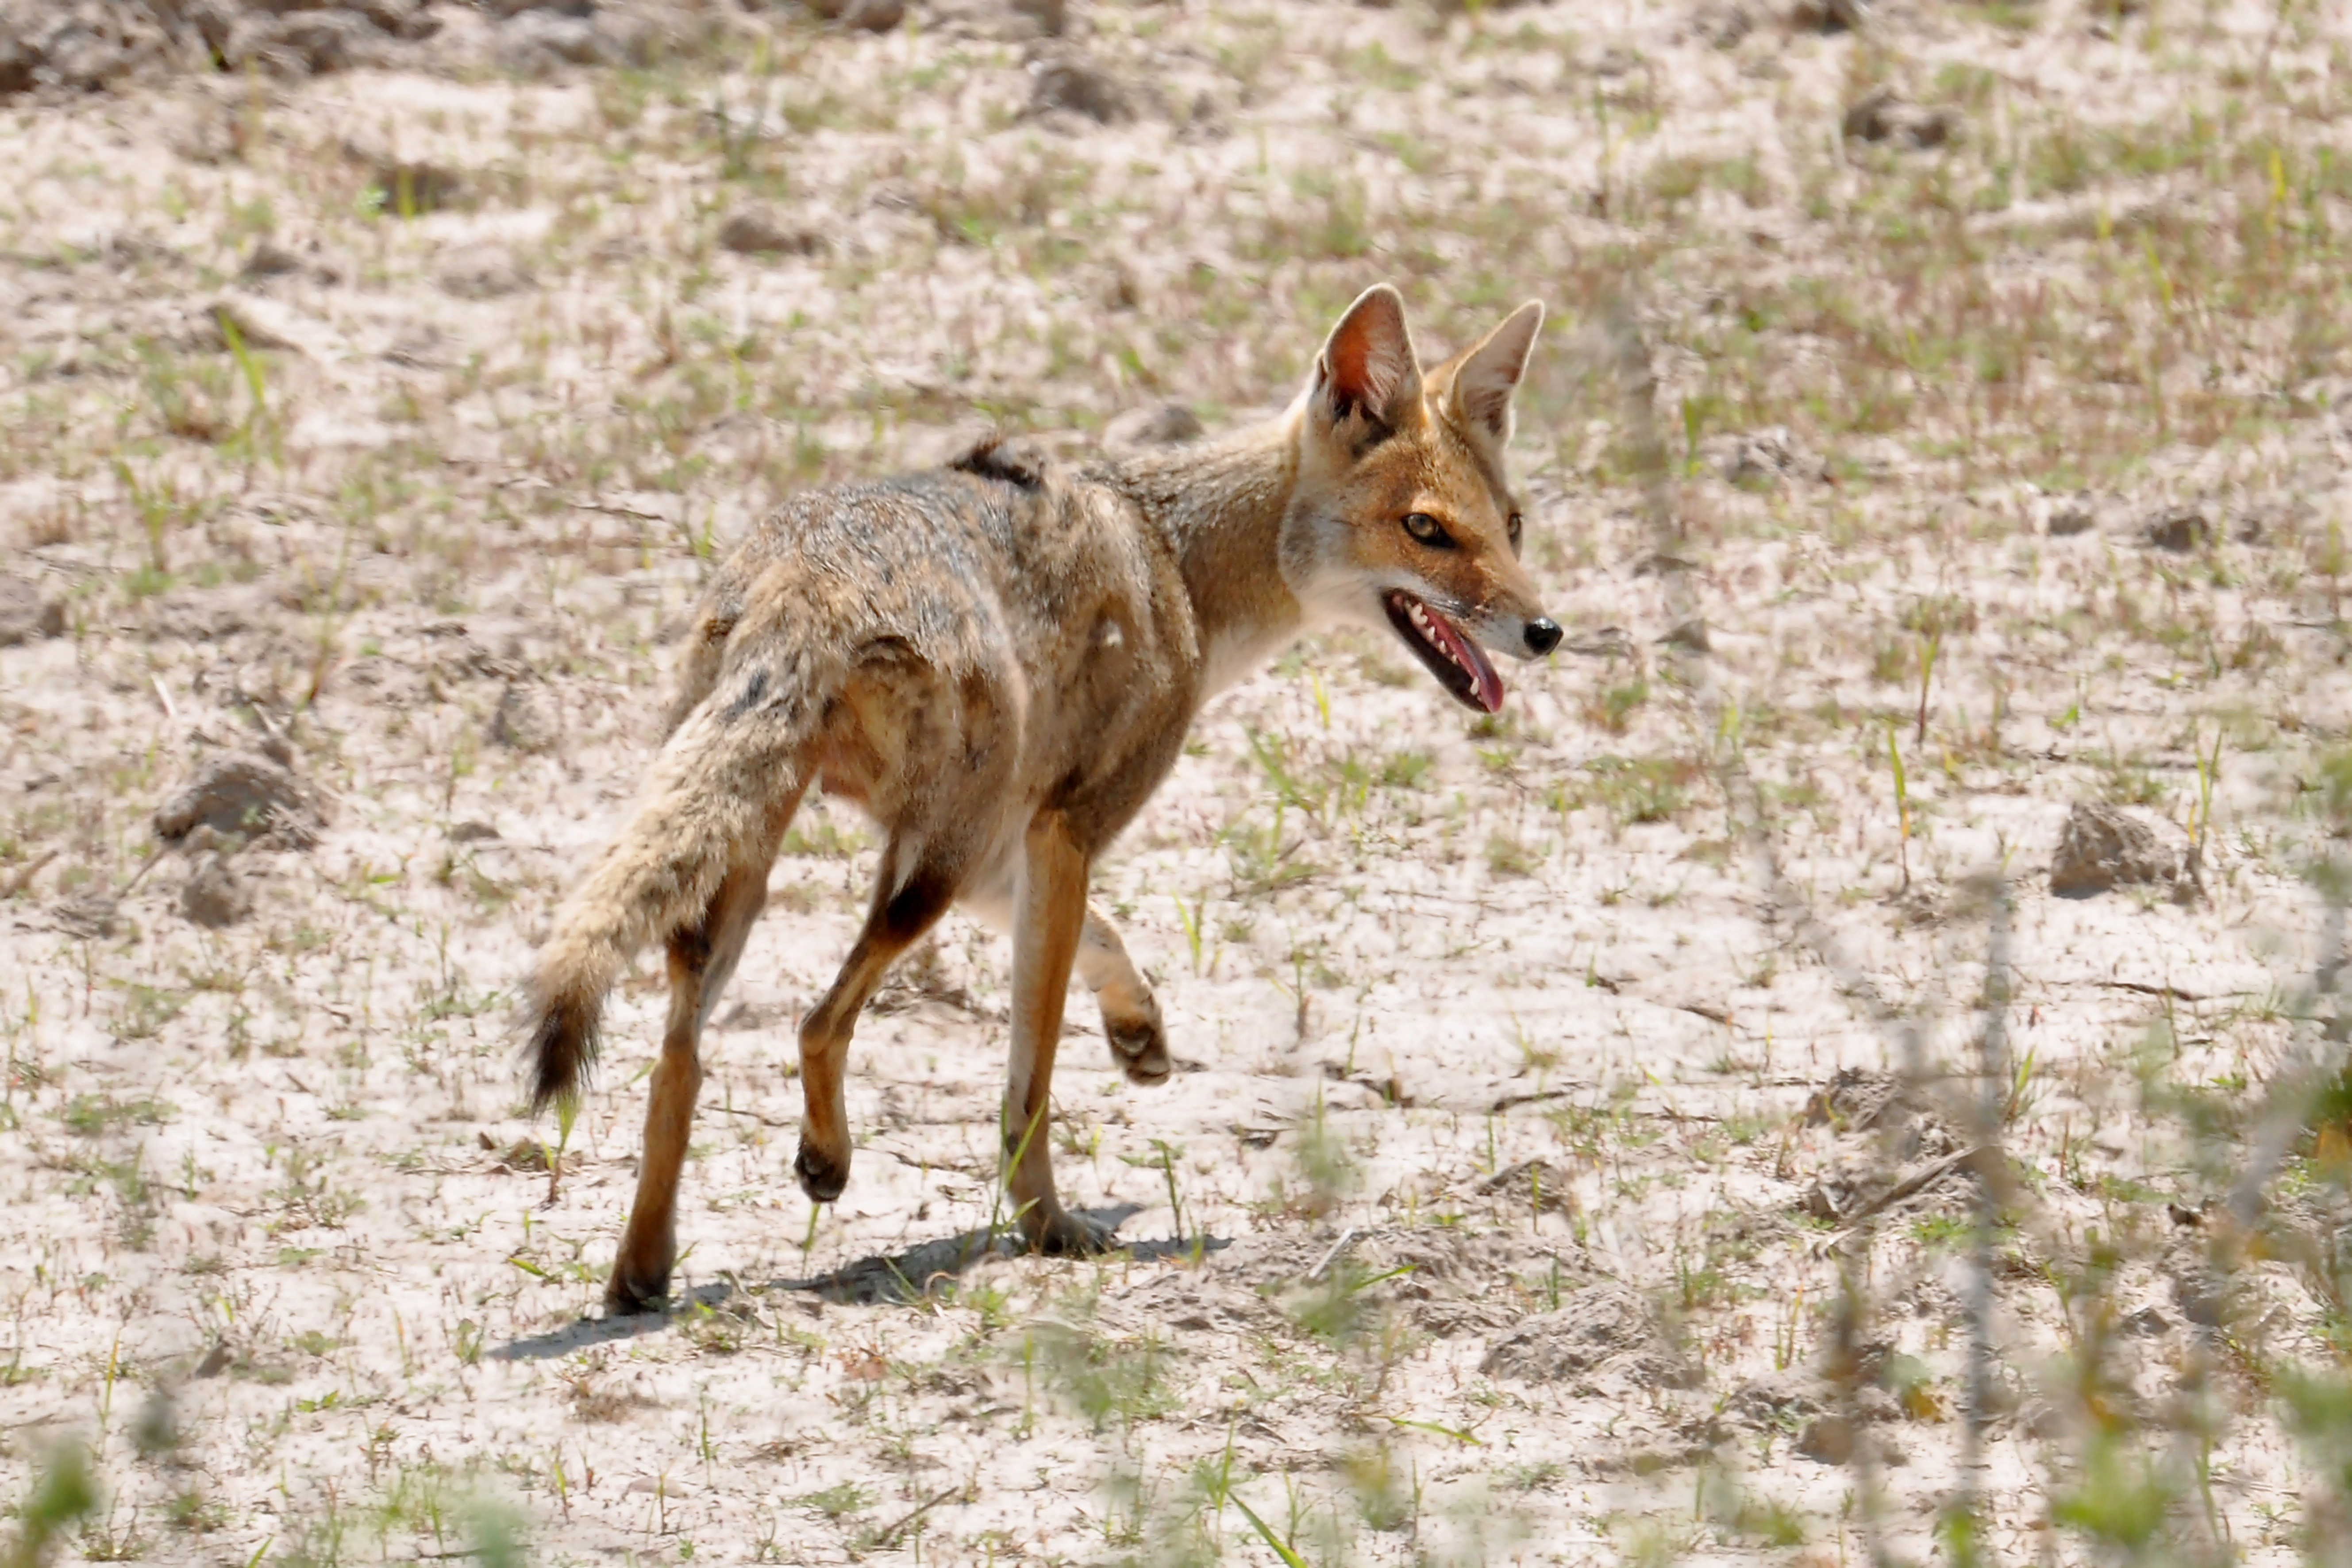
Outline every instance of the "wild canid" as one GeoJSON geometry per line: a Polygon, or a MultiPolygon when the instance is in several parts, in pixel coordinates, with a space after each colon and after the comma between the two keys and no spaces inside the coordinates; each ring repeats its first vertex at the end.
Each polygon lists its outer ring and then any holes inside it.
{"type": "Polygon", "coordinates": [[[855,1022],[891,963],[955,902],[1010,926],[1014,941],[1010,1068],[1002,1130],[1019,1226],[1034,1248],[1090,1251],[1108,1237],[1057,1201],[1043,1124],[1073,964],[1097,996],[1110,1047],[1135,1083],[1163,1081],[1171,1064],[1156,1000],[1108,920],[1087,902],[1089,867],[1166,776],[1202,702],[1318,623],[1387,625],[1454,699],[1477,710],[1499,710],[1505,687],[1481,645],[1528,658],[1549,653],[1561,637],[1519,561],[1523,519],[1505,473],[1513,401],[1543,317],[1532,300],[1456,356],[1425,371],[1417,361],[1397,291],[1382,284],[1359,298],[1328,335],[1302,395],[1274,422],[1197,447],[1158,448],[1069,468],[1015,441],[986,441],[943,469],[808,492],[782,504],[735,550],[698,605],[667,734],[625,829],[560,912],[538,960],[528,1056],[534,1110],[581,1091],[606,992],[643,942],[667,942],[672,1005],[652,1088],[635,1196],[605,1294],[612,1310],[641,1310],[666,1297],[675,1252],[675,1199],[700,1079],[698,1038],[762,907],[771,864],[809,785],[856,801],[887,836],[867,919],[835,981],[799,1029],[804,1112],[794,1170],[812,1199],[836,1199],[852,1164],[842,1078],[855,1022]]]}

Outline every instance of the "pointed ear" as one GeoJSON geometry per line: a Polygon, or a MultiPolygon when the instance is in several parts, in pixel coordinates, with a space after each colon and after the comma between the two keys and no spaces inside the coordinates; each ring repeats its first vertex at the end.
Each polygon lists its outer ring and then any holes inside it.
{"type": "Polygon", "coordinates": [[[1313,401],[1318,415],[1328,426],[1336,427],[1359,416],[1368,423],[1370,434],[1382,435],[1399,426],[1419,405],[1423,378],[1406,328],[1402,300],[1393,287],[1384,283],[1370,288],[1353,303],[1330,332],[1316,363],[1313,401]]]}
{"type": "Polygon", "coordinates": [[[1521,381],[1545,313],[1540,301],[1526,301],[1486,338],[1461,355],[1454,367],[1451,387],[1452,408],[1461,423],[1475,435],[1500,445],[1507,444],[1512,433],[1512,397],[1521,381]]]}

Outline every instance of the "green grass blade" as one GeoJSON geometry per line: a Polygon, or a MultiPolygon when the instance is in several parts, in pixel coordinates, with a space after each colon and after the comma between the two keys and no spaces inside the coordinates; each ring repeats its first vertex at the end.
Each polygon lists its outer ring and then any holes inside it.
{"type": "Polygon", "coordinates": [[[1232,1494],[1230,1500],[1267,1544],[1274,1550],[1287,1568],[1307,1568],[1305,1562],[1294,1549],[1278,1538],[1271,1529],[1238,1494],[1232,1494]]]}

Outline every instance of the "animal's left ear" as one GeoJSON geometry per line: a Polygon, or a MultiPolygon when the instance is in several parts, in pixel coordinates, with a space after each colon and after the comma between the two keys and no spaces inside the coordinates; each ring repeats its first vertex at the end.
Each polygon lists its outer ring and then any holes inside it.
{"type": "Polygon", "coordinates": [[[1520,383],[1545,314],[1541,302],[1529,300],[1476,344],[1461,353],[1453,364],[1448,397],[1456,420],[1469,432],[1499,447],[1507,443],[1512,432],[1512,397],[1520,383]]]}

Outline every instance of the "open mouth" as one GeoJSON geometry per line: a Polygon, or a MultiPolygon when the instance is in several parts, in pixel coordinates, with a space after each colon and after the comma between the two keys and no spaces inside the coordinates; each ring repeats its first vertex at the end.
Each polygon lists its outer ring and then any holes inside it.
{"type": "Polygon", "coordinates": [[[1467,707],[1488,713],[1500,711],[1504,699],[1503,682],[1483,651],[1446,617],[1412,595],[1392,589],[1383,595],[1383,606],[1402,639],[1413,649],[1444,689],[1467,707]]]}

